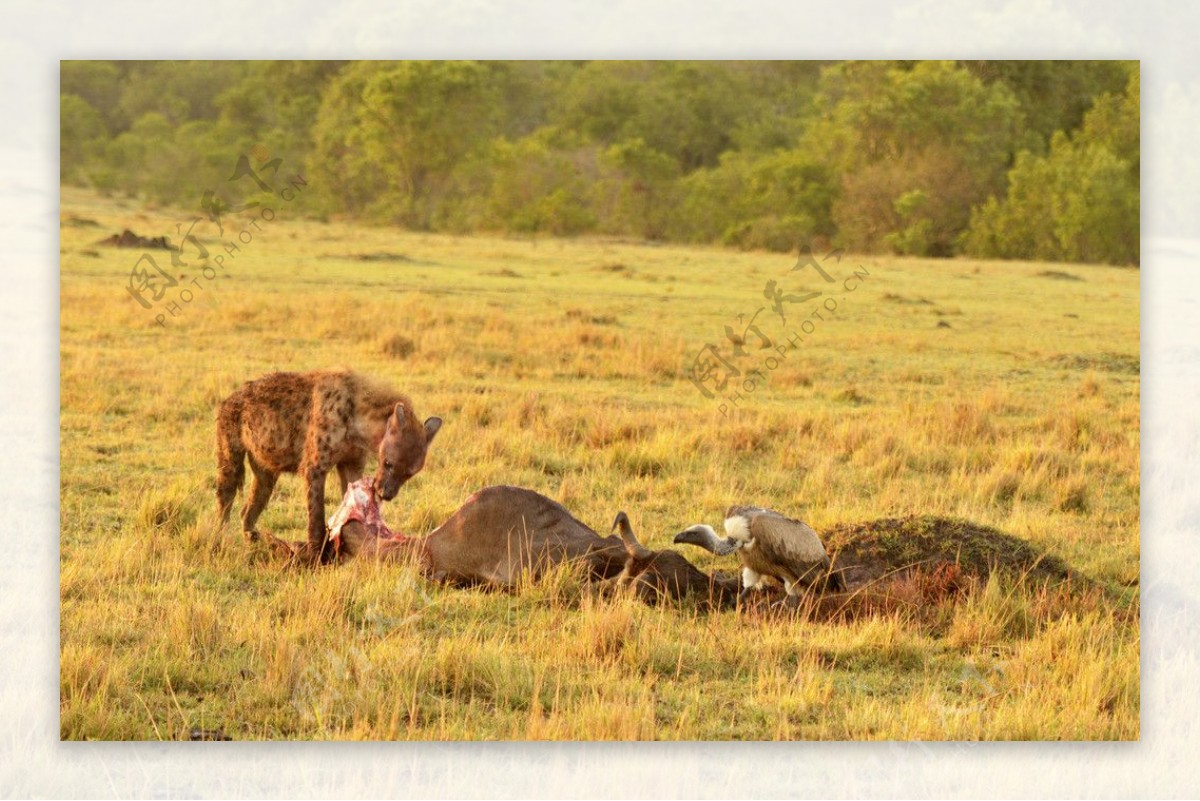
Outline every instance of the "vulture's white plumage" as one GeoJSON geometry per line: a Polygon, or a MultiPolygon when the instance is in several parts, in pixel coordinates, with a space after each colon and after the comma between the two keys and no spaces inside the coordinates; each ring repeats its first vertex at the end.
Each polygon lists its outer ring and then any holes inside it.
{"type": "Polygon", "coordinates": [[[799,588],[811,585],[828,576],[827,588],[845,589],[839,573],[830,573],[830,559],[817,533],[809,525],[769,509],[751,506],[732,506],[725,514],[725,538],[718,537],[712,527],[701,524],[692,526],[676,536],[674,542],[698,545],[718,555],[737,553],[743,562],[742,580],[744,596],[748,591],[762,586],[766,577],[782,582],[791,603],[799,597],[799,588]]]}

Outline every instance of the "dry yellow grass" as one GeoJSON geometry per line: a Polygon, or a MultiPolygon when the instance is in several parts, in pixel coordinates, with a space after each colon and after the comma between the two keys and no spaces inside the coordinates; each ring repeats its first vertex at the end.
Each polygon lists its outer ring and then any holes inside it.
{"type": "MultiPolygon", "coordinates": [[[[200,728],[242,738],[637,738],[1126,739],[1138,737],[1139,332],[1137,272],[1071,265],[1082,281],[1049,281],[1045,264],[845,257],[837,274],[868,273],[787,359],[725,416],[687,380],[687,366],[700,347],[761,305],[764,282],[820,288],[813,272],[787,274],[793,261],[774,255],[627,243],[438,236],[289,219],[284,206],[164,328],[123,289],[137,252],[97,247],[95,241],[127,226],[144,235],[173,234],[182,210],[150,210],[64,188],[61,293],[61,733],[64,738],[178,738],[200,728]],[[510,482],[544,492],[597,528],[626,508],[646,543],[661,548],[686,523],[717,522],[730,502],[756,502],[794,513],[817,527],[907,514],[936,514],[996,527],[1060,558],[1096,581],[1101,589],[1057,598],[1013,580],[995,579],[934,613],[895,612],[838,624],[769,619],[594,599],[567,573],[510,595],[430,586],[406,568],[362,563],[314,572],[283,572],[231,529],[214,535],[214,409],[239,382],[268,371],[350,367],[392,382],[412,395],[419,412],[446,418],[426,469],[384,512],[392,525],[415,534],[430,531],[480,486],[510,482]]],[[[261,524],[281,536],[300,538],[305,519],[299,481],[285,476],[261,524]]],[[[772,338],[785,333],[770,308],[758,320],[772,338]]],[[[690,551],[705,570],[732,564],[690,551]]]]}

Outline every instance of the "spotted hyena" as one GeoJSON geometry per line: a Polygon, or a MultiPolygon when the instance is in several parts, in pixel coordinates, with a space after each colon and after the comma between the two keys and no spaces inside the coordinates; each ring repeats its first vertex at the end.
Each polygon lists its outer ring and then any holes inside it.
{"type": "Polygon", "coordinates": [[[379,465],[374,484],[383,499],[393,499],[401,486],[423,468],[428,447],[443,422],[435,416],[419,422],[407,397],[351,372],[274,373],[246,383],[220,404],[217,423],[218,459],[217,495],[221,526],[228,522],[234,498],[242,485],[247,460],[253,473],[250,491],[242,513],[243,530],[250,539],[256,539],[255,526],[269,499],[280,473],[299,473],[306,483],[308,551],[311,556],[325,555],[324,489],[327,472],[336,467],[343,491],[363,474],[370,451],[379,450],[379,465]]]}

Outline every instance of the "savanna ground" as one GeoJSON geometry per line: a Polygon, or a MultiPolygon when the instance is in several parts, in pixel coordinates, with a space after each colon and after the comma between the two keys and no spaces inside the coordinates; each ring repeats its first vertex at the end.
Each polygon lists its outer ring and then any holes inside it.
{"type": "MultiPolygon", "coordinates": [[[[1139,357],[1138,272],[1092,266],[845,256],[827,286],[812,269],[789,274],[796,257],[611,241],[456,237],[290,219],[285,205],[164,328],[123,289],[138,252],[94,244],[126,227],[146,236],[169,235],[192,214],[63,189],[61,290],[61,737],[69,739],[179,739],[201,729],[235,738],[636,739],[1132,739],[1139,735],[1139,357]],[[384,511],[391,526],[410,533],[428,533],[476,489],[502,482],[549,494],[603,534],[618,509],[627,509],[644,543],[661,549],[690,522],[716,524],[732,501],[765,504],[808,520],[819,531],[891,517],[936,515],[994,527],[1068,564],[1084,578],[1063,590],[1000,574],[953,597],[835,621],[643,605],[629,598],[598,598],[565,571],[513,594],[432,586],[406,567],[359,563],[313,571],[287,570],[231,528],[214,534],[214,410],[240,382],[269,371],[349,367],[390,382],[412,394],[418,413],[446,419],[425,470],[384,511]],[[763,285],[773,278],[786,293],[828,289],[839,305],[726,416],[686,378],[694,354],[764,304],[763,285]],[[865,272],[848,293],[842,279],[865,272]]],[[[300,480],[286,476],[259,525],[282,537],[302,539],[305,515],[300,480]]],[[[758,319],[765,334],[783,342],[816,303],[785,305],[787,327],[769,307],[758,319]]],[[[733,563],[690,548],[685,554],[704,570],[733,568],[733,563]]],[[[227,239],[242,227],[226,217],[227,239]]]]}

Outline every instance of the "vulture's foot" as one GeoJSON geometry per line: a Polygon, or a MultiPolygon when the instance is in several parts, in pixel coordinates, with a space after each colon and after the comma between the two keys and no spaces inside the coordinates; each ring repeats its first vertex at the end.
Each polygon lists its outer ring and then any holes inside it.
{"type": "Polygon", "coordinates": [[[788,595],[783,599],[772,604],[772,610],[794,613],[800,606],[800,596],[788,595]]]}

